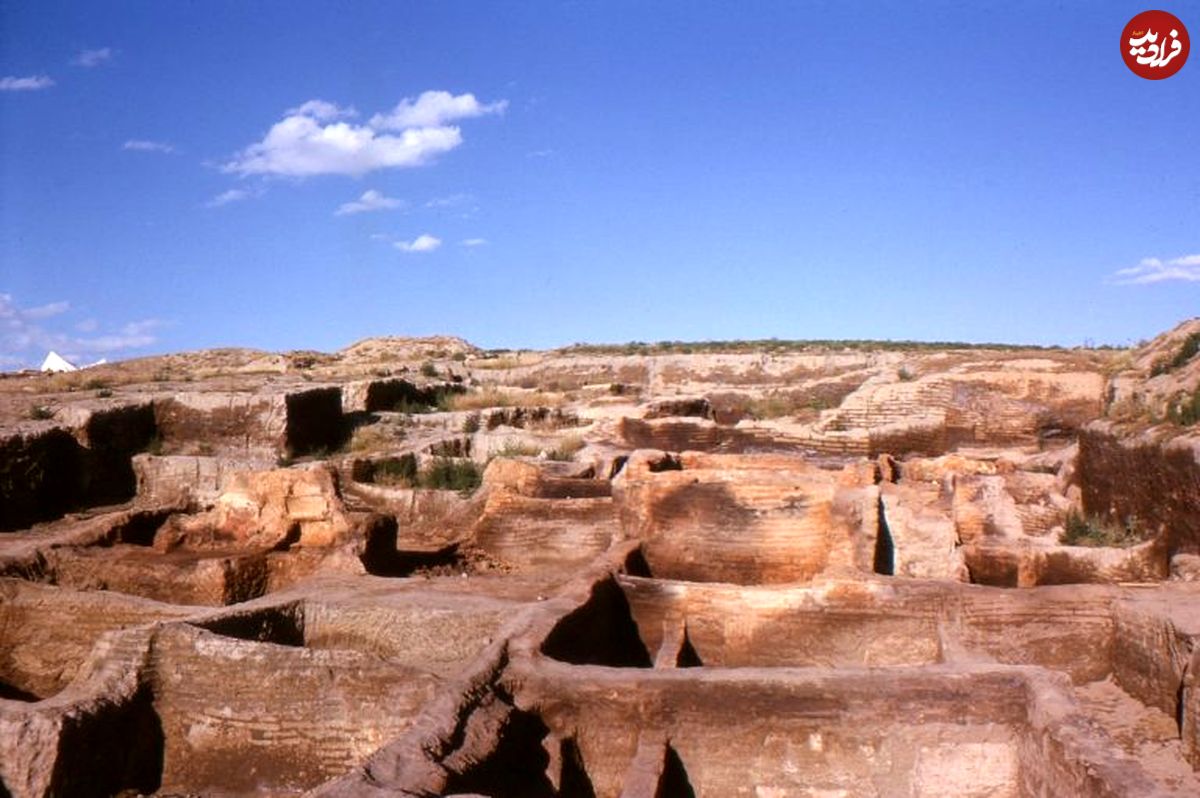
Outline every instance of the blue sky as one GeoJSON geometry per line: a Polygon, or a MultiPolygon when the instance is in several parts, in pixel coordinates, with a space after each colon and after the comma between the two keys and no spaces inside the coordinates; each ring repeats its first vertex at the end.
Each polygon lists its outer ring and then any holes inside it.
{"type": "MultiPolygon", "coordinates": [[[[549,347],[580,341],[745,338],[886,338],[1047,343],[1129,343],[1200,311],[1200,54],[1167,81],[1142,81],[1124,67],[1117,43],[1126,20],[1149,7],[1130,3],[851,3],[78,2],[0,0],[0,369],[35,362],[51,347],[85,360],[218,346],[333,350],[370,335],[455,333],[486,347],[549,347]]],[[[1200,2],[1160,5],[1200,35],[1200,2]]]]}

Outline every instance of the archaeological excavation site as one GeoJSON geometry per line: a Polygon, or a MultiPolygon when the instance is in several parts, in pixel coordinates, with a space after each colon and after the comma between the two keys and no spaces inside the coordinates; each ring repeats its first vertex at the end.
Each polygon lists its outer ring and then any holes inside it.
{"type": "Polygon", "coordinates": [[[547,352],[481,350],[457,338],[370,338],[336,353],[214,350],[125,361],[63,374],[19,373],[0,376],[0,796],[362,796],[882,798],[1134,798],[1200,796],[1200,318],[1131,349],[780,341],[570,347],[547,352]]]}

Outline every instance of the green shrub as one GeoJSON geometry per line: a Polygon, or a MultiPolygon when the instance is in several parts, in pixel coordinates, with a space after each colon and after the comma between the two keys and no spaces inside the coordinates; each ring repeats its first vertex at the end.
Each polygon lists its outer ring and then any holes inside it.
{"type": "Polygon", "coordinates": [[[433,460],[422,473],[420,479],[421,486],[426,488],[457,491],[465,496],[471,493],[481,484],[482,474],[479,468],[473,461],[441,457],[433,460]]]}
{"type": "Polygon", "coordinates": [[[473,434],[479,431],[481,427],[481,416],[478,412],[469,414],[463,419],[462,430],[463,434],[473,434]]]}
{"type": "Polygon", "coordinates": [[[1180,426],[1190,426],[1200,421],[1200,386],[1190,395],[1183,393],[1167,404],[1167,416],[1170,421],[1180,426]]]}
{"type": "Polygon", "coordinates": [[[412,453],[406,453],[398,458],[379,462],[375,465],[374,474],[375,481],[386,484],[400,484],[410,488],[418,484],[418,464],[417,457],[412,453]]]}
{"type": "Polygon", "coordinates": [[[1179,349],[1173,357],[1156,362],[1151,368],[1150,376],[1157,376],[1179,368],[1187,364],[1200,350],[1200,333],[1192,333],[1185,338],[1179,349]]]}
{"type": "Polygon", "coordinates": [[[438,376],[438,372],[435,366],[432,362],[426,362],[421,365],[420,370],[420,375],[430,378],[438,376]]]}
{"type": "Polygon", "coordinates": [[[54,418],[54,412],[50,407],[39,405],[32,405],[29,410],[29,417],[34,420],[46,420],[54,418]]]}
{"type": "Polygon", "coordinates": [[[1065,545],[1097,547],[1129,547],[1142,542],[1147,538],[1147,531],[1142,529],[1136,517],[1131,515],[1122,523],[1096,516],[1088,516],[1071,510],[1067,516],[1060,542],[1065,545]]]}

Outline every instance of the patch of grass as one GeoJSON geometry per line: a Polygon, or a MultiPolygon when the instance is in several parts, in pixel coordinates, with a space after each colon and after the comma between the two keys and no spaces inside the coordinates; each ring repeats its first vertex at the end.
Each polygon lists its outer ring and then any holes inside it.
{"type": "Polygon", "coordinates": [[[419,473],[417,457],[412,453],[407,453],[398,458],[377,463],[374,469],[374,481],[381,484],[402,485],[408,487],[417,486],[419,473]]]}
{"type": "Polygon", "coordinates": [[[1150,377],[1158,376],[1180,368],[1187,364],[1190,360],[1200,352],[1200,332],[1189,334],[1185,339],[1173,357],[1156,362],[1151,368],[1150,377]]]}
{"type": "Polygon", "coordinates": [[[407,453],[399,457],[378,462],[374,465],[373,480],[378,484],[416,488],[457,491],[461,494],[468,495],[478,487],[482,479],[482,470],[471,460],[448,457],[436,457],[421,470],[417,456],[413,453],[407,453]]]}
{"type": "Polygon", "coordinates": [[[395,433],[403,431],[389,429],[378,423],[359,427],[353,431],[347,449],[352,452],[366,452],[384,449],[390,444],[396,441],[398,437],[395,433]]]}
{"type": "Polygon", "coordinates": [[[543,448],[511,439],[508,439],[500,448],[490,452],[490,457],[535,457],[541,454],[543,448]]]}
{"type": "Polygon", "coordinates": [[[561,461],[572,461],[577,453],[584,448],[585,444],[582,438],[576,435],[572,435],[562,440],[558,447],[548,452],[547,455],[550,460],[561,461]]]}
{"type": "Polygon", "coordinates": [[[96,392],[97,398],[108,398],[113,396],[113,391],[108,388],[102,388],[96,392]]]}
{"type": "Polygon", "coordinates": [[[28,415],[31,420],[48,420],[54,418],[54,411],[50,407],[41,405],[32,405],[29,409],[28,415]]]}
{"type": "Polygon", "coordinates": [[[408,415],[433,413],[440,408],[417,400],[415,400],[405,397],[398,401],[393,407],[393,411],[408,415]]]}
{"type": "Polygon", "coordinates": [[[1200,386],[1192,394],[1183,393],[1167,404],[1167,419],[1180,426],[1191,426],[1200,421],[1200,386]]]}
{"type": "Polygon", "coordinates": [[[482,370],[505,370],[515,368],[523,365],[519,356],[510,356],[502,357],[498,355],[488,355],[486,354],[471,361],[471,368],[482,370]]]}
{"type": "Polygon", "coordinates": [[[95,390],[106,389],[110,387],[111,383],[110,381],[106,379],[93,377],[85,381],[82,387],[86,390],[95,390]]]}
{"type": "Polygon", "coordinates": [[[467,415],[464,419],[461,429],[464,434],[473,434],[479,431],[481,427],[481,417],[478,412],[474,412],[467,415]]]}
{"type": "Polygon", "coordinates": [[[421,365],[419,373],[423,376],[430,378],[438,377],[438,372],[436,366],[431,362],[427,361],[421,365]]]}
{"type": "Polygon", "coordinates": [[[449,395],[445,396],[445,410],[475,410],[502,407],[557,407],[564,402],[562,395],[544,393],[539,391],[525,393],[503,391],[492,388],[488,388],[480,391],[449,395]]]}
{"type": "Polygon", "coordinates": [[[1096,516],[1088,516],[1072,510],[1067,516],[1059,543],[1066,545],[1096,547],[1118,547],[1125,548],[1136,545],[1147,539],[1147,532],[1142,528],[1135,516],[1130,516],[1122,523],[1096,516]]]}
{"type": "Polygon", "coordinates": [[[420,474],[421,487],[444,490],[453,490],[468,496],[481,484],[482,472],[473,461],[448,458],[435,458],[420,474]]]}

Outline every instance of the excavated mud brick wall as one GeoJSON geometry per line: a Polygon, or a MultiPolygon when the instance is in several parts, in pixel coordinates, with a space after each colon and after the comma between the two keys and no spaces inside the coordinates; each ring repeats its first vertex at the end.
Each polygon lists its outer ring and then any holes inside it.
{"type": "Polygon", "coordinates": [[[1076,477],[1082,492],[1083,507],[1086,513],[1111,517],[1123,521],[1134,516],[1142,527],[1158,532],[1165,539],[1170,553],[1200,553],[1200,465],[1193,451],[1184,447],[1166,447],[1154,444],[1132,444],[1123,442],[1103,429],[1089,428],[1080,435],[1076,477]]]}

